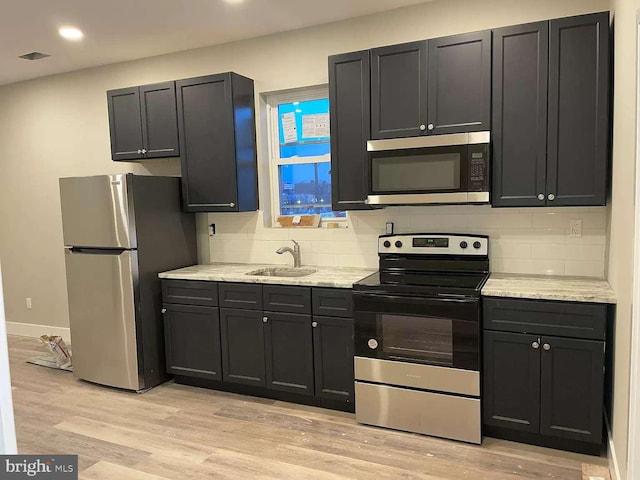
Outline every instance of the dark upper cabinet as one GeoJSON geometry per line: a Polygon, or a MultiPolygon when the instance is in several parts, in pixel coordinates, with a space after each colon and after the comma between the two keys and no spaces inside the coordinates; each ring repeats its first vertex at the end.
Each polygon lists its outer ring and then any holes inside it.
{"type": "Polygon", "coordinates": [[[547,151],[547,94],[548,72],[548,46],[549,22],[541,22],[498,29],[493,31],[493,120],[492,124],[493,146],[493,181],[492,204],[496,206],[536,206],[545,204],[545,194],[547,151]]]}
{"type": "Polygon", "coordinates": [[[548,205],[605,205],[606,195],[609,147],[608,143],[609,133],[609,12],[554,20],[550,21],[549,66],[548,155],[546,192],[548,205]]]}
{"type": "Polygon", "coordinates": [[[483,424],[530,432],[538,432],[540,424],[540,351],[539,344],[535,345],[537,337],[521,334],[485,331],[483,335],[484,362],[483,383],[483,424]]]}
{"type": "Polygon", "coordinates": [[[320,316],[313,316],[313,344],[316,396],[328,399],[345,401],[353,404],[354,394],[354,330],[353,319],[347,318],[336,318],[320,316]]]}
{"type": "Polygon", "coordinates": [[[553,337],[541,337],[541,382],[540,433],[569,439],[589,442],[600,441],[602,435],[603,417],[603,390],[604,342],[599,341],[553,337]]]}
{"type": "Polygon", "coordinates": [[[180,155],[178,137],[175,86],[174,81],[157,84],[107,91],[112,160],[116,161],[127,160],[138,160],[148,158],[175,157],[180,155]]]}
{"type": "Polygon", "coordinates": [[[492,131],[493,135],[493,168],[492,205],[497,207],[520,206],[554,206],[605,205],[608,178],[609,130],[609,14],[604,12],[494,30],[492,131]]]}
{"type": "Polygon", "coordinates": [[[423,133],[426,124],[428,95],[427,86],[427,57],[428,53],[427,40],[410,43],[371,49],[371,137],[377,139],[417,136],[423,133]]]}
{"type": "Polygon", "coordinates": [[[255,142],[255,118],[254,89],[252,80],[234,73],[221,74],[176,81],[179,132],[182,164],[183,206],[186,211],[201,212],[224,212],[253,211],[258,209],[257,164],[255,142]]]}
{"type": "Polygon", "coordinates": [[[314,395],[313,353],[311,328],[311,316],[307,315],[284,313],[264,312],[266,369],[267,388],[306,395],[314,395]]]}
{"type": "Polygon", "coordinates": [[[490,130],[491,58],[491,30],[428,40],[428,102],[427,131],[436,134],[444,134],[490,130]]]}
{"type": "Polygon", "coordinates": [[[489,130],[490,126],[491,63],[491,31],[478,32],[379,48],[371,50],[371,137],[377,139],[417,136],[425,134],[445,134],[489,130]]]}
{"type": "Polygon", "coordinates": [[[175,157],[180,155],[178,135],[175,82],[168,82],[160,84],[140,86],[140,97],[143,146],[145,158],[175,157]]]}
{"type": "Polygon", "coordinates": [[[222,380],[220,341],[220,326],[218,308],[192,305],[185,305],[163,304],[163,313],[167,371],[172,374],[204,378],[216,380],[222,380]]]}
{"type": "Polygon", "coordinates": [[[142,126],[140,104],[140,96],[138,87],[131,87],[107,92],[111,146],[112,159],[115,161],[140,159],[144,157],[141,151],[143,146],[142,137],[142,126]]]}
{"type": "Polygon", "coordinates": [[[261,311],[220,308],[221,349],[222,353],[223,379],[226,382],[257,386],[265,386],[265,360],[263,315],[261,311]]]}
{"type": "Polygon", "coordinates": [[[332,56],[329,57],[329,85],[331,144],[332,204],[334,211],[367,209],[371,208],[364,203],[368,193],[368,175],[366,142],[371,139],[370,94],[370,55],[368,50],[332,56]]]}

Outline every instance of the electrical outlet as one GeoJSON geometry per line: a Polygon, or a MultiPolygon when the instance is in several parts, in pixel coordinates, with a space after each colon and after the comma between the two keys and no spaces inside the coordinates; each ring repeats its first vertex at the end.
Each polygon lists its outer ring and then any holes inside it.
{"type": "Polygon", "coordinates": [[[28,309],[32,309],[32,299],[29,297],[27,297],[26,300],[26,308],[28,309]]]}
{"type": "Polygon", "coordinates": [[[582,222],[581,218],[576,220],[570,220],[569,223],[569,237],[580,238],[582,237],[582,222]]]}
{"type": "Polygon", "coordinates": [[[210,224],[208,228],[209,228],[209,236],[214,236],[216,232],[216,225],[214,224],[210,224]]]}

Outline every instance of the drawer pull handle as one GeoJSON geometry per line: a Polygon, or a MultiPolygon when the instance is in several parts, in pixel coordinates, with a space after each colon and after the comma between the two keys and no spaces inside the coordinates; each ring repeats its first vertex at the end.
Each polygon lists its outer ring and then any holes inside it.
{"type": "Polygon", "coordinates": [[[265,315],[262,319],[263,323],[267,323],[268,321],[268,317],[266,316],[265,315]]]}
{"type": "Polygon", "coordinates": [[[162,308],[161,311],[162,315],[163,314],[167,312],[167,309],[166,308],[162,308]]]}
{"type": "Polygon", "coordinates": [[[316,321],[313,321],[312,323],[312,327],[315,328],[317,328],[318,324],[316,321]]]}

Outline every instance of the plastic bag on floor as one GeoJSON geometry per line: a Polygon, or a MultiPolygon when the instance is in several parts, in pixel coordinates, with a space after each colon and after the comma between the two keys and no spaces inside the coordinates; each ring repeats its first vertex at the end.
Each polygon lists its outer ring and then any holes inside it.
{"type": "Polygon", "coordinates": [[[71,358],[71,354],[64,341],[61,336],[54,336],[42,335],[39,340],[46,345],[54,357],[57,366],[61,368],[64,367],[70,367],[72,363],[71,358]]]}

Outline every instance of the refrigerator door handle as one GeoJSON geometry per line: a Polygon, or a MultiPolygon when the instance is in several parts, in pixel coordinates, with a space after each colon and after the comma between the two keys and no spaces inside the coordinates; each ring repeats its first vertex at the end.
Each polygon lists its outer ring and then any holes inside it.
{"type": "Polygon", "coordinates": [[[120,255],[124,252],[130,250],[123,248],[105,248],[85,247],[69,246],[65,246],[65,252],[69,254],[81,254],[104,255],[120,255]]]}

